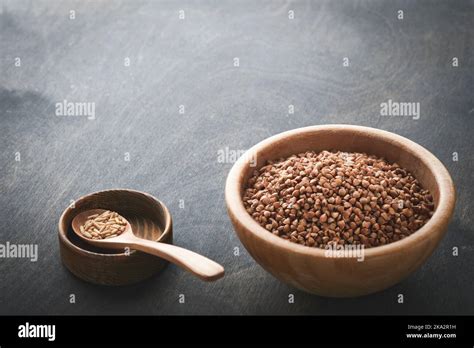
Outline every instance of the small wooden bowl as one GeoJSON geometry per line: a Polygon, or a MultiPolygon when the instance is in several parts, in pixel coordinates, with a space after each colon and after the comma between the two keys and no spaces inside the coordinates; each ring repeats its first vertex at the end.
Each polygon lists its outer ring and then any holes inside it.
{"type": "Polygon", "coordinates": [[[120,189],[91,193],[76,200],[74,208],[68,207],[61,216],[59,222],[59,241],[61,258],[66,267],[79,278],[92,283],[107,285],[122,285],[135,283],[156,274],[169,263],[161,258],[130,249],[128,256],[125,252],[117,252],[110,250],[97,248],[81,240],[72,230],[71,223],[76,214],[86,210],[101,208],[116,211],[130,222],[134,232],[139,237],[172,244],[172,221],[171,216],[166,206],[153,196],[139,191],[120,189]]]}
{"type": "Polygon", "coordinates": [[[371,128],[348,125],[328,125],[302,128],[278,134],[263,141],[253,147],[235,163],[227,178],[225,194],[228,213],[238,236],[251,255],[261,266],[280,280],[311,293],[332,297],[352,297],[372,293],[392,286],[420,267],[432,253],[445,233],[449,221],[453,213],[455,202],[455,192],[452,180],[447,170],[437,158],[423,147],[405,138],[389,132],[371,128]],[[267,160],[281,158],[309,150],[319,151],[326,150],[339,150],[349,152],[362,152],[383,157],[407,169],[432,193],[435,204],[435,212],[429,221],[420,229],[413,234],[401,240],[387,245],[365,249],[365,259],[362,263],[353,258],[330,258],[325,256],[325,250],[292,243],[272,234],[258,224],[246,211],[242,199],[242,194],[248,179],[254,170],[264,165],[267,160]]]}

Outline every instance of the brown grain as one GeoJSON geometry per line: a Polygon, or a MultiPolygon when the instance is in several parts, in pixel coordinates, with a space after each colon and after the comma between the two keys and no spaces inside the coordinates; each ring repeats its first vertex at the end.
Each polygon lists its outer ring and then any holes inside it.
{"type": "Polygon", "coordinates": [[[323,248],[332,244],[362,244],[366,247],[373,247],[395,242],[408,236],[423,226],[433,214],[434,206],[432,197],[409,172],[395,163],[389,163],[384,159],[362,153],[355,153],[323,151],[319,153],[308,152],[269,162],[249,178],[243,198],[246,210],[257,222],[270,232],[292,242],[313,247],[323,248]]]}

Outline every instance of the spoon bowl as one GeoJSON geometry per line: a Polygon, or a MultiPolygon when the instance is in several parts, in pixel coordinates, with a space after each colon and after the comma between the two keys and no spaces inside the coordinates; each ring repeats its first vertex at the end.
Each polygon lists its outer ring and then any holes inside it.
{"type": "Polygon", "coordinates": [[[84,225],[88,219],[89,216],[96,214],[101,214],[105,212],[105,209],[94,209],[90,210],[84,211],[76,215],[72,221],[72,228],[76,235],[86,242],[95,246],[110,249],[123,249],[123,238],[125,235],[125,239],[132,237],[138,238],[133,233],[131,225],[125,217],[124,220],[126,221],[125,230],[119,236],[112,238],[97,240],[92,239],[88,238],[81,233],[80,227],[84,225]],[[103,244],[106,243],[107,245],[103,244]]]}

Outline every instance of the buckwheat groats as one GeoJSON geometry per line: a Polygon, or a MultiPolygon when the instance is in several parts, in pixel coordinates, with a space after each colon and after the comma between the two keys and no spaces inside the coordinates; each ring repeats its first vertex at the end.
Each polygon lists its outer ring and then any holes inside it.
{"type": "Polygon", "coordinates": [[[108,210],[100,214],[95,214],[87,217],[86,222],[80,228],[81,234],[87,238],[92,239],[104,239],[116,237],[124,232],[127,224],[125,219],[117,213],[108,210]]]}
{"type": "Polygon", "coordinates": [[[270,161],[259,170],[255,170],[249,179],[243,197],[245,207],[249,214],[262,226],[270,232],[292,242],[312,247],[324,248],[334,244],[362,244],[366,247],[374,247],[394,242],[409,236],[425,224],[433,214],[434,207],[432,195],[420,185],[412,174],[395,163],[389,163],[384,159],[362,153],[332,152],[324,151],[318,153],[310,151],[275,161],[270,161]]]}

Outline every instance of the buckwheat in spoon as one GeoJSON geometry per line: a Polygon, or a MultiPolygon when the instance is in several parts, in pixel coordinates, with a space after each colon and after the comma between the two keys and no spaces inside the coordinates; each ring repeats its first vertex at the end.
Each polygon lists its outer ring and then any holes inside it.
{"type": "Polygon", "coordinates": [[[169,244],[158,242],[136,237],[132,231],[132,227],[128,221],[117,213],[102,209],[93,209],[81,213],[75,216],[72,222],[72,229],[83,240],[95,246],[110,249],[123,249],[127,247],[160,257],[181,267],[193,274],[206,281],[216,280],[224,275],[224,268],[217,263],[203,256],[189,250],[169,244]]]}

